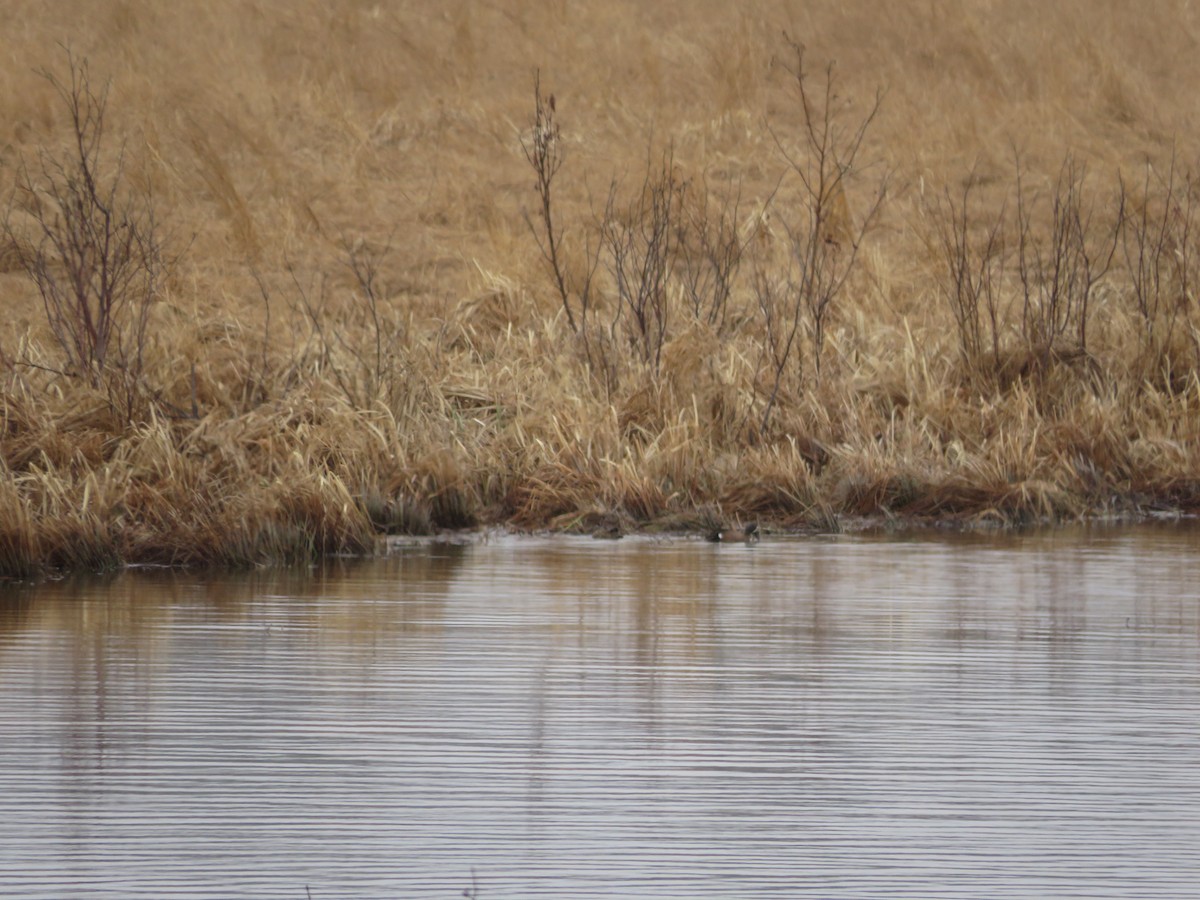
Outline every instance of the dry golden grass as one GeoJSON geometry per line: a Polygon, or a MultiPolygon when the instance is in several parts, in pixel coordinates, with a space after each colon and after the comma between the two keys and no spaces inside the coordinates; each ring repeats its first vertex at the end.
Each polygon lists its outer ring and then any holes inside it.
{"type": "Polygon", "coordinates": [[[762,519],[784,527],[835,528],[839,517],[933,518],[999,524],[1200,506],[1200,312],[1196,308],[1200,229],[1187,230],[1198,119],[1200,10],[1185,2],[952,2],[548,3],[335,2],[168,4],[139,0],[45,4],[0,0],[10,39],[0,82],[0,188],[9,208],[0,271],[7,320],[0,342],[0,575],[156,561],[176,565],[247,564],[370,550],[378,534],[500,524],[526,528],[705,527],[713,521],[762,519]],[[175,260],[153,310],[133,406],[69,373],[22,261],[40,201],[14,189],[39,151],[62,152],[73,135],[60,98],[36,70],[66,73],[65,45],[111,88],[104,140],[125,147],[127,184],[150,195],[175,260]],[[654,357],[623,306],[607,257],[595,269],[589,326],[573,331],[537,240],[538,197],[521,142],[531,140],[535,70],[561,127],[555,201],[566,283],[579,293],[601,240],[610,186],[612,234],[637,234],[642,183],[669,152],[671,176],[686,184],[680,215],[727,215],[745,251],[719,318],[690,312],[681,275],[697,229],[668,256],[667,324],[654,357]],[[1084,346],[1075,319],[1051,338],[1021,318],[1046,313],[1044,270],[1024,308],[1016,264],[1016,172],[1033,211],[1030,241],[1051,231],[1049,201],[1067,156],[1086,168],[1082,199],[1095,212],[1093,246],[1116,213],[1124,179],[1127,218],[1170,233],[1158,242],[1159,305],[1138,307],[1131,245],[1122,242],[1089,298],[1084,346]],[[787,291],[807,197],[795,166],[809,161],[786,33],[801,44],[814,91],[832,63],[845,128],[859,123],[883,90],[854,169],[831,189],[819,244],[834,266],[858,254],[815,339],[811,316],[799,315],[796,344],[776,372],[767,290],[787,291]],[[1000,218],[1009,257],[997,281],[999,350],[963,348],[937,227],[970,183],[972,248],[1000,218]],[[867,220],[883,177],[889,190],[876,218],[867,220]]]}

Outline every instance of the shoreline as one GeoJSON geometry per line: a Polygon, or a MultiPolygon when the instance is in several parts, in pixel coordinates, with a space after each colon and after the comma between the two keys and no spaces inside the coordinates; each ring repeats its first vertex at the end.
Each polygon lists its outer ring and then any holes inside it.
{"type": "MultiPolygon", "coordinates": [[[[27,559],[23,571],[0,573],[0,586],[24,584],[76,575],[100,575],[123,571],[220,572],[318,565],[337,559],[368,559],[385,557],[415,546],[444,545],[468,546],[497,539],[528,537],[550,539],[564,537],[605,541],[686,541],[715,543],[711,510],[705,515],[675,515],[656,522],[622,521],[620,529],[614,533],[611,516],[580,516],[574,525],[519,526],[497,523],[433,530],[425,533],[375,534],[366,543],[352,547],[330,548],[328,552],[312,555],[290,553],[281,556],[202,563],[187,561],[169,562],[158,559],[118,559],[114,549],[99,555],[107,561],[97,568],[84,565],[69,568],[27,559]]],[[[729,517],[726,522],[756,523],[762,541],[830,538],[840,536],[991,535],[1045,533],[1067,528],[1136,528],[1156,525],[1185,527],[1200,522],[1200,511],[1179,509],[1142,510],[1117,513],[1097,513],[1059,519],[1034,519],[1005,523],[979,518],[939,518],[888,515],[850,516],[838,519],[834,529],[768,517],[729,517]]],[[[300,543],[311,548],[317,535],[293,533],[300,543]]]]}

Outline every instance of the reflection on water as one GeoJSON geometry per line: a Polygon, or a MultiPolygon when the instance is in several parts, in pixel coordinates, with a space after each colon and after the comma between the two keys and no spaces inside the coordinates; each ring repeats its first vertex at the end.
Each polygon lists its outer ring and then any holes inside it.
{"type": "Polygon", "coordinates": [[[504,538],[472,546],[417,545],[383,561],[333,564],[314,571],[212,576],[143,572],[0,591],[0,895],[40,898],[363,897],[701,896],[858,897],[1188,897],[1200,881],[1200,530],[1164,527],[1004,536],[767,540],[753,547],[670,541],[504,538]]]}

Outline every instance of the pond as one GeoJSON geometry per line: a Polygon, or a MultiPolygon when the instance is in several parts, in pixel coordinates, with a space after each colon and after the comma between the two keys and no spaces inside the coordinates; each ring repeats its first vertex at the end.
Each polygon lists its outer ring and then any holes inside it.
{"type": "Polygon", "coordinates": [[[1065,529],[1018,535],[768,537],[757,545],[715,545],[696,540],[491,536],[469,544],[418,543],[373,561],[336,561],[311,570],[221,574],[137,572],[0,589],[0,895],[30,898],[207,898],[846,897],[1186,897],[1200,884],[1200,528],[1166,525],[1065,529]]]}

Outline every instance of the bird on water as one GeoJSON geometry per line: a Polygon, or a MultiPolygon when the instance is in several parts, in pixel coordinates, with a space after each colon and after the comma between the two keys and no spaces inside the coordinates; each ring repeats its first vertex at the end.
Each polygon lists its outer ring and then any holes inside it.
{"type": "Polygon", "coordinates": [[[754,543],[761,539],[757,523],[752,522],[742,528],[734,529],[724,529],[716,531],[712,536],[712,541],[728,543],[754,543]]]}

